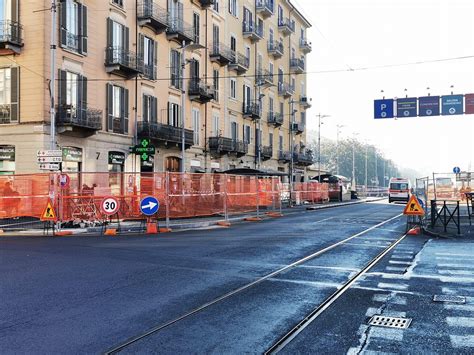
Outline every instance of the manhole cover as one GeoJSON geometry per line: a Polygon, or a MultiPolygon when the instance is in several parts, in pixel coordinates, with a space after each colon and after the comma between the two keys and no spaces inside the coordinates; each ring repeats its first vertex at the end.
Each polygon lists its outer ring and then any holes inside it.
{"type": "Polygon", "coordinates": [[[466,302],[466,298],[463,296],[443,295],[434,295],[433,300],[435,302],[439,302],[454,303],[463,304],[466,302]]]}
{"type": "Polygon", "coordinates": [[[407,318],[391,317],[379,315],[374,315],[369,321],[369,325],[379,326],[384,327],[396,328],[400,329],[404,329],[408,328],[412,320],[411,318],[407,318]]]}

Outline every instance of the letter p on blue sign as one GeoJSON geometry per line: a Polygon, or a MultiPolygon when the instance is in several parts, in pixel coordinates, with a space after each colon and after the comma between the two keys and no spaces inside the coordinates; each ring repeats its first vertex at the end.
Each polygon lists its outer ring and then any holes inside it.
{"type": "Polygon", "coordinates": [[[376,119],[380,119],[393,118],[394,116],[394,103],[393,99],[384,99],[382,100],[374,100],[374,118],[376,119]]]}

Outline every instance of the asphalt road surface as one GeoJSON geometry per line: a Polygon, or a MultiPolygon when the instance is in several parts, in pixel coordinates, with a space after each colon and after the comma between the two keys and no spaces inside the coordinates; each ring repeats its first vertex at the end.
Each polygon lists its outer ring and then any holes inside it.
{"type": "MultiPolygon", "coordinates": [[[[7,237],[0,239],[0,296],[0,353],[101,353],[116,349],[126,353],[263,353],[296,324],[395,240],[404,234],[405,219],[399,216],[404,207],[381,202],[355,205],[317,211],[307,211],[282,218],[235,225],[230,228],[218,228],[150,236],[86,237],[7,237]],[[273,275],[234,294],[229,293],[347,238],[354,237],[332,249],[273,275]]],[[[364,351],[410,352],[452,350],[452,343],[443,334],[434,344],[430,326],[422,327],[405,337],[402,330],[368,327],[367,319],[389,307],[395,315],[404,316],[413,297],[413,307],[420,305],[421,292],[409,293],[410,283],[384,278],[385,274],[410,272],[417,254],[427,243],[426,236],[405,239],[365,277],[361,279],[283,349],[282,353],[357,353],[364,351]],[[413,340],[414,346],[400,340],[413,340]]],[[[430,316],[420,308],[420,317],[430,316]]]]}

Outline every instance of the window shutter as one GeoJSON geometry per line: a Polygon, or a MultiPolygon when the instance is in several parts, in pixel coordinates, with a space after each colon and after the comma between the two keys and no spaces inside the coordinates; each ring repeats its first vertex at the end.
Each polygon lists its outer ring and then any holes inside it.
{"type": "Polygon", "coordinates": [[[152,108],[151,112],[152,114],[151,121],[155,123],[157,122],[157,99],[156,97],[152,97],[152,108]]]}
{"type": "Polygon", "coordinates": [[[11,3],[11,21],[14,22],[19,22],[18,2],[18,1],[19,0],[12,0],[11,3]]]}
{"type": "Polygon", "coordinates": [[[106,84],[106,99],[107,103],[106,104],[107,124],[107,130],[109,131],[113,131],[113,85],[109,84],[106,84]]]}
{"type": "Polygon", "coordinates": [[[79,8],[79,22],[81,25],[80,32],[79,49],[81,54],[87,54],[88,48],[88,43],[87,22],[87,9],[86,5],[78,4],[79,8]]]}
{"type": "Polygon", "coordinates": [[[171,125],[171,105],[169,101],[167,104],[167,119],[168,125],[171,125]]]}
{"type": "Polygon", "coordinates": [[[153,62],[154,66],[152,72],[152,79],[158,79],[156,78],[157,62],[158,56],[157,51],[158,43],[155,41],[153,41],[153,62]]]}
{"type": "Polygon", "coordinates": [[[113,44],[113,21],[109,18],[107,18],[107,47],[111,47],[113,44]]]}
{"type": "Polygon", "coordinates": [[[66,1],[62,1],[60,4],[60,45],[64,47],[68,46],[67,45],[67,5],[66,1]]]}
{"type": "Polygon", "coordinates": [[[129,90],[127,89],[122,89],[123,95],[123,104],[122,108],[123,114],[123,126],[124,124],[123,130],[124,134],[128,134],[129,128],[129,90]]]}
{"type": "Polygon", "coordinates": [[[59,75],[58,88],[58,114],[59,118],[65,119],[67,111],[66,106],[66,101],[67,95],[66,97],[67,81],[67,72],[62,70],[59,70],[58,77],[59,75]]]}
{"type": "Polygon", "coordinates": [[[138,54],[139,58],[145,59],[144,58],[144,44],[145,36],[143,34],[139,34],[138,43],[138,54]]]}
{"type": "Polygon", "coordinates": [[[83,76],[79,75],[78,80],[78,96],[77,108],[78,108],[77,112],[78,116],[81,120],[86,121],[87,119],[87,78],[83,76]]]}
{"type": "Polygon", "coordinates": [[[129,47],[129,28],[125,26],[122,26],[123,32],[123,42],[122,51],[127,51],[128,53],[129,47]]]}
{"type": "Polygon", "coordinates": [[[15,67],[11,69],[11,102],[10,121],[13,122],[18,122],[19,118],[19,69],[21,68],[15,67]]]}

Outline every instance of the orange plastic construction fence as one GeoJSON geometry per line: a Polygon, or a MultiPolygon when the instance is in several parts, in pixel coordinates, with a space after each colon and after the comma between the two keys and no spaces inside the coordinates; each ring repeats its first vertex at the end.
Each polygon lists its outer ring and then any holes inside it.
{"type": "MultiPolygon", "coordinates": [[[[50,197],[53,202],[59,221],[84,220],[92,221],[106,219],[101,210],[101,203],[105,197],[113,196],[119,201],[120,207],[118,213],[120,219],[143,219],[140,209],[140,200],[146,196],[155,196],[161,204],[157,218],[185,218],[202,216],[223,215],[250,212],[260,209],[270,211],[279,209],[287,192],[277,177],[264,177],[217,174],[161,173],[67,173],[67,179],[60,179],[60,174],[48,173],[46,174],[16,175],[0,177],[0,219],[27,216],[40,218],[50,197]]],[[[301,201],[322,202],[328,199],[328,185],[312,182],[295,184],[292,196],[297,196],[301,201]]]]}

